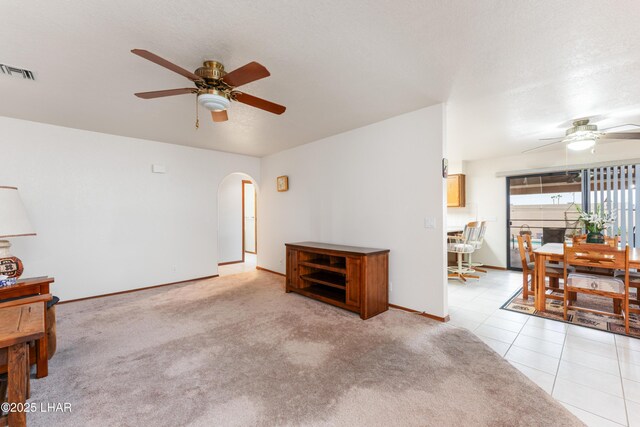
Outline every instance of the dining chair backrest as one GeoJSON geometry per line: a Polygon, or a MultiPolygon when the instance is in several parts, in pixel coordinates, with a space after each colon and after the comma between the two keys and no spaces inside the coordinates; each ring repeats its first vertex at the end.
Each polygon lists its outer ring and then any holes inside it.
{"type": "Polygon", "coordinates": [[[483,243],[486,230],[486,221],[482,221],[478,223],[480,224],[478,232],[476,242],[475,240],[474,245],[476,249],[480,249],[481,248],[483,243]]]}
{"type": "Polygon", "coordinates": [[[479,222],[470,222],[465,227],[461,235],[451,235],[447,236],[447,251],[449,252],[469,254],[474,252],[476,249],[475,243],[477,240],[479,232],[479,222]]]}
{"type": "Polygon", "coordinates": [[[520,257],[523,270],[526,271],[528,270],[528,262],[531,262],[527,260],[528,255],[528,252],[526,248],[526,243],[525,236],[521,235],[518,235],[517,238],[520,257]]]}
{"type": "Polygon", "coordinates": [[[524,246],[528,255],[529,262],[534,262],[535,258],[535,256],[533,248],[532,238],[530,234],[529,235],[525,235],[523,236],[524,242],[524,246]]]}
{"type": "MultiPolygon", "coordinates": [[[[587,244],[586,240],[588,235],[584,234],[586,235],[576,235],[572,237],[572,241],[574,245],[578,245],[587,244]]],[[[604,236],[605,244],[611,247],[617,247],[617,237],[612,237],[604,236]]]]}
{"type": "Polygon", "coordinates": [[[477,242],[480,231],[480,222],[469,222],[465,227],[462,236],[462,242],[466,244],[470,244],[475,245],[476,241],[477,242]]]}
{"type": "Polygon", "coordinates": [[[619,249],[603,244],[580,244],[573,246],[567,246],[565,242],[564,247],[564,256],[565,276],[566,278],[566,270],[568,266],[584,267],[594,267],[615,270],[625,270],[625,283],[628,284],[629,264],[629,249],[628,245],[623,249],[619,249]]]}

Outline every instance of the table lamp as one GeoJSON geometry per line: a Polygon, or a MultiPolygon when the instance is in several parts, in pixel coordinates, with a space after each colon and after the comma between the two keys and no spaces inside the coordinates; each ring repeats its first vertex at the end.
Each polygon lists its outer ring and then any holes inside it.
{"type": "Polygon", "coordinates": [[[23,265],[20,259],[11,255],[9,249],[11,245],[9,241],[3,239],[15,237],[36,235],[30,223],[16,187],[0,186],[0,276],[5,276],[16,279],[20,277],[23,271],[23,265]]]}

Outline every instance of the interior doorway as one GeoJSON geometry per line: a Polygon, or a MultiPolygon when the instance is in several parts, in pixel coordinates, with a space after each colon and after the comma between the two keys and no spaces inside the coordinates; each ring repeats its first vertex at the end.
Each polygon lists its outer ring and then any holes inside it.
{"type": "Polygon", "coordinates": [[[244,179],[242,182],[242,200],[243,204],[242,208],[243,214],[243,229],[242,233],[243,237],[243,260],[247,254],[257,255],[257,204],[255,188],[254,184],[250,181],[244,179]]]}
{"type": "Polygon", "coordinates": [[[257,193],[259,189],[252,177],[243,173],[232,173],[223,179],[218,188],[218,275],[225,275],[236,274],[255,270],[257,263],[257,193]]]}

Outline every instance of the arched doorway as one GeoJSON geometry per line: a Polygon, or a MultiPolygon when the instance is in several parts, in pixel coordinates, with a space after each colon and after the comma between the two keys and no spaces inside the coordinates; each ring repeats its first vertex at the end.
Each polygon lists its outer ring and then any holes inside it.
{"type": "Polygon", "coordinates": [[[218,188],[218,272],[220,276],[240,273],[254,270],[257,264],[258,243],[257,238],[257,194],[258,188],[254,179],[245,173],[231,173],[223,179],[218,188]]]}

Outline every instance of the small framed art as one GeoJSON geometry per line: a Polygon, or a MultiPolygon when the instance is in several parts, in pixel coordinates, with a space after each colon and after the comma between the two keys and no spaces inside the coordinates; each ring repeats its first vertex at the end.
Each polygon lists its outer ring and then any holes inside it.
{"type": "Polygon", "coordinates": [[[280,192],[288,191],[288,176],[281,176],[277,177],[277,191],[280,192]]]}

